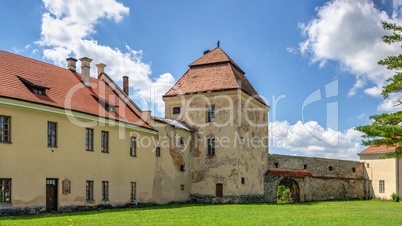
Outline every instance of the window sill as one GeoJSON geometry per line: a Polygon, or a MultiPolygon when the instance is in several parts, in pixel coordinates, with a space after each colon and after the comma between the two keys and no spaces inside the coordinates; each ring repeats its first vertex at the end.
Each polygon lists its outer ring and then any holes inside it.
{"type": "Polygon", "coordinates": [[[58,146],[49,146],[48,144],[48,148],[58,148],[58,146]]]}
{"type": "Polygon", "coordinates": [[[89,204],[94,204],[95,202],[95,200],[86,200],[86,203],[89,204]]]}
{"type": "Polygon", "coordinates": [[[88,152],[94,152],[94,150],[85,150],[88,152]]]}
{"type": "Polygon", "coordinates": [[[12,144],[11,140],[10,142],[6,141],[5,141],[0,141],[0,144],[12,144]]]}

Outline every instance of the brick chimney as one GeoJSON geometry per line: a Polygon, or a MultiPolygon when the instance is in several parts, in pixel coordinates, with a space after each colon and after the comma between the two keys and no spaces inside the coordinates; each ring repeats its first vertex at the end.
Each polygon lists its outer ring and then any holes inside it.
{"type": "Polygon", "coordinates": [[[84,57],[79,59],[81,62],[81,67],[82,81],[86,87],[90,87],[90,64],[92,60],[93,59],[91,59],[87,57],[84,57]]]}
{"type": "Polygon", "coordinates": [[[127,76],[123,76],[123,90],[126,95],[129,96],[129,77],[127,76]]]}
{"type": "Polygon", "coordinates": [[[76,71],[76,64],[77,60],[73,58],[69,57],[71,58],[68,58],[66,59],[68,63],[67,68],[72,71],[76,71]]]}
{"type": "Polygon", "coordinates": [[[104,73],[104,69],[106,66],[106,64],[100,63],[98,64],[96,64],[98,72],[98,76],[102,73],[104,73]]]}

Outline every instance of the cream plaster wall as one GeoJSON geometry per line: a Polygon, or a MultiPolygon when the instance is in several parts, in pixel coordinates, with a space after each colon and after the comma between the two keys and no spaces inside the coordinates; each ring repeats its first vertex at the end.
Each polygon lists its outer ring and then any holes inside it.
{"type": "MultiPolygon", "coordinates": [[[[124,205],[130,202],[130,182],[137,182],[137,202],[148,202],[152,201],[153,179],[155,172],[155,145],[141,146],[139,141],[144,138],[153,139],[152,129],[147,132],[131,129],[121,129],[117,126],[107,124],[94,126],[94,152],[85,150],[85,127],[76,126],[69,121],[66,116],[52,113],[47,113],[40,110],[30,110],[23,107],[13,107],[3,104],[0,99],[0,115],[11,116],[12,130],[12,144],[0,143],[0,178],[12,178],[12,204],[8,207],[25,207],[37,205],[45,206],[46,186],[46,178],[58,179],[58,206],[70,206],[95,205],[105,203],[109,203],[114,206],[124,205]],[[57,122],[57,148],[48,148],[47,143],[47,121],[57,122]],[[131,157],[129,153],[129,143],[130,133],[135,133],[139,142],[137,153],[137,157],[131,157]],[[101,135],[102,130],[109,132],[109,154],[101,153],[100,147],[101,135]],[[86,180],[94,180],[94,202],[86,203],[86,180]],[[109,181],[109,201],[102,201],[101,181],[109,181]],[[61,193],[61,182],[65,179],[71,180],[71,193],[66,196],[61,193]]],[[[27,102],[19,102],[22,106],[27,102]]],[[[61,109],[52,109],[56,112],[61,109]]],[[[38,109],[43,106],[37,105],[38,109]]]]}
{"type": "Polygon", "coordinates": [[[391,195],[393,192],[397,193],[399,189],[397,186],[397,160],[393,159],[380,159],[381,154],[372,153],[374,154],[360,154],[360,161],[364,163],[367,175],[371,181],[371,193],[374,198],[387,199],[391,199],[391,195]],[[379,181],[384,179],[385,185],[385,189],[384,193],[379,193],[379,181]]]}

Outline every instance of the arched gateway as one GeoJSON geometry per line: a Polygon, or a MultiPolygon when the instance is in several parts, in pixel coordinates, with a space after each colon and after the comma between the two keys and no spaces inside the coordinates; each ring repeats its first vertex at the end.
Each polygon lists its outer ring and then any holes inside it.
{"type": "Polygon", "coordinates": [[[299,202],[300,200],[300,191],[298,183],[294,180],[292,179],[286,178],[282,180],[281,180],[277,187],[278,187],[281,185],[282,185],[290,189],[289,200],[289,202],[299,202]]]}

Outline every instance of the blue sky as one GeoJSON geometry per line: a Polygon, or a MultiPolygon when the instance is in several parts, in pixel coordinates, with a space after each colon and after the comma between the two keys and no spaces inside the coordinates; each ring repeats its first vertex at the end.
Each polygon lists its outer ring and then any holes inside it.
{"type": "Polygon", "coordinates": [[[380,22],[384,20],[401,23],[400,10],[402,3],[398,0],[373,1],[369,0],[299,1],[290,0],[272,1],[209,0],[195,1],[130,0],[126,1],[107,0],[103,1],[91,0],[84,1],[74,0],[63,1],[49,0],[1,0],[0,5],[0,16],[1,24],[0,49],[66,67],[66,57],[79,58],[85,56],[92,58],[94,64],[102,62],[107,64],[106,72],[120,84],[122,75],[130,75],[131,97],[145,109],[149,108],[159,116],[164,109],[160,96],[187,70],[189,64],[201,56],[204,50],[215,48],[219,39],[223,50],[240,65],[255,88],[271,105],[270,117],[271,153],[275,153],[358,160],[357,153],[362,150],[360,135],[353,127],[369,123],[368,117],[379,112],[388,112],[396,110],[392,105],[393,97],[384,101],[380,95],[381,87],[392,73],[377,65],[377,61],[388,55],[399,54],[400,46],[383,44],[380,37],[386,33],[382,30],[380,22]],[[311,103],[303,109],[303,103],[316,91],[321,94],[320,100],[311,103]],[[326,98],[325,86],[329,83],[336,95],[326,98]],[[330,103],[337,103],[337,110],[327,110],[330,103]],[[311,132],[311,128],[319,132],[320,137],[311,132]],[[279,96],[280,102],[274,103],[279,96]]]}

